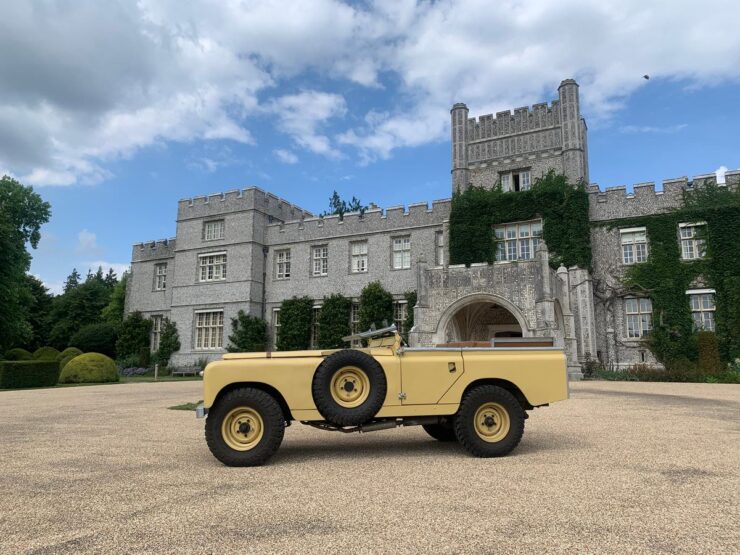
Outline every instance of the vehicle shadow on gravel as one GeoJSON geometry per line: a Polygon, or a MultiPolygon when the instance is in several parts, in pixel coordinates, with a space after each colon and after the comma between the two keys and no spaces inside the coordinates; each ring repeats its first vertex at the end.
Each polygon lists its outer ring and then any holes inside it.
{"type": "MultiPolygon", "coordinates": [[[[272,459],[271,464],[293,463],[307,461],[324,460],[365,459],[370,460],[380,458],[406,458],[411,457],[424,458],[428,457],[436,460],[463,457],[470,457],[457,442],[441,442],[423,439],[410,441],[402,439],[391,441],[387,438],[370,440],[363,438],[364,440],[335,441],[324,443],[286,440],[272,459]]],[[[536,455],[547,452],[580,450],[588,446],[584,439],[563,434],[548,434],[548,438],[538,439],[527,439],[526,434],[521,444],[507,457],[518,457],[536,455]]]]}

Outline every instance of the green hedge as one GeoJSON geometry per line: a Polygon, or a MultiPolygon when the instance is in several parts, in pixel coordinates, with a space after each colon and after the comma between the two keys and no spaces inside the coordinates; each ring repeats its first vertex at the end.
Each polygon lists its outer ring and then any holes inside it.
{"type": "Polygon", "coordinates": [[[319,349],[333,349],[342,348],[347,346],[342,337],[351,335],[350,320],[352,301],[340,294],[334,294],[324,299],[319,318],[318,345],[319,349]]]}
{"type": "Polygon", "coordinates": [[[231,318],[231,323],[232,333],[229,337],[229,345],[225,348],[229,352],[258,352],[265,351],[267,347],[267,326],[265,321],[258,317],[246,314],[243,310],[239,310],[236,318],[231,318]]]}
{"type": "Polygon", "coordinates": [[[57,360],[61,361],[61,360],[70,356],[71,355],[77,356],[84,353],[82,350],[75,347],[68,347],[58,354],[57,360]]]}
{"type": "Polygon", "coordinates": [[[98,352],[112,357],[116,355],[116,349],[117,331],[115,327],[107,323],[98,323],[84,326],[72,336],[70,343],[76,346],[86,352],[98,352]]]}
{"type": "Polygon", "coordinates": [[[42,360],[24,361],[0,361],[0,389],[11,389],[37,387],[47,387],[56,385],[58,381],[60,372],[58,361],[42,360]]]}
{"type": "Polygon", "coordinates": [[[8,350],[5,354],[5,358],[10,361],[24,361],[33,360],[33,355],[28,351],[24,349],[20,348],[15,348],[8,350]]]}
{"type": "Polygon", "coordinates": [[[311,331],[311,324],[313,300],[307,297],[293,297],[282,302],[280,312],[280,327],[277,342],[277,350],[282,351],[301,350],[308,349],[310,345],[311,331]]]}
{"type": "Polygon", "coordinates": [[[60,353],[57,349],[48,346],[44,346],[37,349],[33,354],[33,360],[58,360],[60,353]]]}
{"type": "Polygon", "coordinates": [[[95,353],[88,353],[78,356],[68,362],[62,371],[59,380],[60,383],[96,383],[115,382],[119,380],[117,368],[113,360],[103,354],[95,353]]]}
{"type": "Polygon", "coordinates": [[[393,308],[393,296],[386,290],[385,290],[379,281],[375,281],[368,284],[362,291],[360,297],[359,320],[359,329],[361,332],[369,330],[373,325],[378,329],[393,324],[394,320],[393,308]]]}

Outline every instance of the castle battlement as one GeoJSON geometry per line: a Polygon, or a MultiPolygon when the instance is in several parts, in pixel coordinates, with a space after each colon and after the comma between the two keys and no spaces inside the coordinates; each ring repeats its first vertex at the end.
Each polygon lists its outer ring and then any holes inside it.
{"type": "Polygon", "coordinates": [[[509,110],[497,112],[495,116],[492,114],[482,115],[477,118],[467,118],[467,130],[468,142],[505,136],[511,134],[550,128],[560,125],[561,121],[560,106],[560,100],[553,100],[551,104],[541,103],[514,109],[513,113],[509,110]]]}
{"type": "Polygon", "coordinates": [[[285,221],[314,216],[310,212],[284,199],[256,187],[249,187],[244,189],[237,189],[209,195],[182,199],[178,202],[178,220],[202,217],[210,217],[225,213],[249,210],[258,210],[266,213],[275,218],[285,221]]]}
{"type": "Polygon", "coordinates": [[[132,250],[132,262],[148,261],[157,259],[172,258],[175,254],[176,238],[165,239],[157,240],[134,244],[132,250]]]}
{"type": "Polygon", "coordinates": [[[379,208],[368,209],[362,215],[358,212],[346,213],[341,220],[338,215],[305,218],[301,220],[274,223],[267,226],[266,237],[268,244],[276,244],[325,238],[344,235],[381,233],[398,229],[402,230],[416,226],[441,225],[450,215],[451,199],[434,200],[430,206],[425,202],[411,204],[407,207],[403,206],[393,206],[385,209],[379,208]]]}
{"type": "MultiPolygon", "coordinates": [[[[588,186],[590,210],[589,215],[591,221],[603,221],[640,216],[670,211],[681,207],[683,203],[683,192],[703,187],[716,181],[716,177],[713,173],[695,176],[690,180],[687,176],[663,180],[662,185],[662,190],[656,191],[655,182],[644,182],[633,185],[631,193],[623,186],[607,187],[603,192],[597,184],[592,184],[588,186]]],[[[725,186],[733,188],[740,186],[740,169],[725,173],[725,186]]]]}

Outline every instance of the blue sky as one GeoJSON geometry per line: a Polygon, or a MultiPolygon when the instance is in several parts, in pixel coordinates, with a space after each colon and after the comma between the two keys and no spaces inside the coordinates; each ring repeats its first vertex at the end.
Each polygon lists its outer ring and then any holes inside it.
{"type": "Polygon", "coordinates": [[[0,170],[34,186],[52,205],[53,216],[34,255],[32,270],[55,292],[74,266],[83,272],[98,264],[124,269],[134,242],[174,236],[177,199],[256,185],[317,213],[324,210],[332,190],[386,207],[450,196],[449,107],[458,100],[467,103],[473,116],[554,99],[559,80],[573,76],[581,84],[582,111],[588,122],[591,180],[604,187],[740,168],[740,103],[740,36],[721,30],[740,15],[736,2],[709,0],[698,7],[692,2],[587,1],[583,0],[502,2],[471,0],[429,2],[399,1],[344,3],[333,0],[305,0],[285,14],[284,3],[268,1],[206,3],[159,0],[63,3],[50,0],[33,3],[3,3],[0,18],[15,24],[0,35],[0,170]]]}

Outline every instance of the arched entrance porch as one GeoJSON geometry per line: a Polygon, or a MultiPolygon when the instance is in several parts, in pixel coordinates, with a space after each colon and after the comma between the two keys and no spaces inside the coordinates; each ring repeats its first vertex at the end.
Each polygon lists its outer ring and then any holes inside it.
{"type": "Polygon", "coordinates": [[[488,341],[494,337],[525,337],[530,336],[529,327],[523,315],[518,308],[508,301],[495,295],[478,293],[464,297],[460,299],[447,308],[440,319],[434,338],[434,343],[444,343],[466,341],[488,341]]]}

